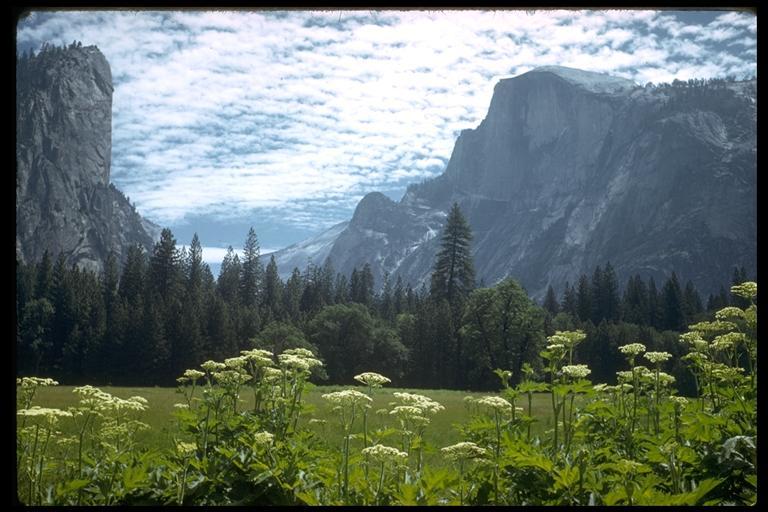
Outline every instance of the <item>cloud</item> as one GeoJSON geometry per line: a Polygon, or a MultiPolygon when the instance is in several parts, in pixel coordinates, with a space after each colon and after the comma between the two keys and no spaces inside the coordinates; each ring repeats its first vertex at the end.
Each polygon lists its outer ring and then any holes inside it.
{"type": "Polygon", "coordinates": [[[253,212],[288,223],[320,229],[349,218],[358,199],[371,190],[404,190],[406,183],[436,176],[445,168],[460,130],[476,127],[485,116],[496,81],[540,66],[557,64],[610,73],[640,82],[755,73],[756,16],[736,11],[713,15],[708,22],[693,23],[671,11],[626,10],[450,11],[205,11],[80,11],[38,12],[18,23],[18,47],[39,47],[43,41],[67,44],[76,39],[99,47],[110,63],[114,80],[112,178],[146,216],[163,224],[179,223],[189,216],[205,214],[223,218],[249,215],[253,212]]]}

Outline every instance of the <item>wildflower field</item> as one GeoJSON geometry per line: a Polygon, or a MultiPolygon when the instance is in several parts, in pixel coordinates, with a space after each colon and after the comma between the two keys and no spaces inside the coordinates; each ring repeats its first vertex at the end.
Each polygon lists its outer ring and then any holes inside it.
{"type": "Polygon", "coordinates": [[[339,505],[666,505],[755,504],[757,491],[756,444],[757,389],[756,284],[749,282],[733,287],[732,292],[752,301],[748,308],[727,307],[717,312],[714,320],[692,324],[679,341],[691,349],[685,359],[696,380],[698,397],[683,397],[676,394],[674,378],[664,371],[672,355],[647,350],[641,340],[620,347],[627,367],[617,373],[617,385],[592,383],[588,366],[573,363],[574,348],[585,338],[581,331],[558,331],[541,354],[547,372],[538,376],[526,365],[520,385],[510,387],[511,371],[497,368],[501,391],[495,394],[386,389],[389,379],[372,371],[357,375],[349,387],[314,387],[308,379],[323,363],[307,349],[289,349],[278,355],[257,348],[220,362],[210,360],[178,377],[179,389],[64,387],[49,378],[27,377],[17,379],[17,495],[20,502],[37,505],[175,505],[276,504],[339,505]]]}

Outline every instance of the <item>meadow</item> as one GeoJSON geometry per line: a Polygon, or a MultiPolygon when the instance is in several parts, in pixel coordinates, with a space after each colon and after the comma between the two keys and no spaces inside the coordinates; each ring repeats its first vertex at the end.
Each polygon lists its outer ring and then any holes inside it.
{"type": "Polygon", "coordinates": [[[617,385],[590,382],[588,365],[572,363],[575,349],[586,337],[581,331],[557,331],[541,353],[543,373],[524,364],[519,384],[511,385],[512,371],[498,368],[499,393],[390,389],[388,377],[370,371],[357,375],[355,386],[315,387],[310,382],[312,372],[324,365],[309,349],[288,349],[277,355],[256,348],[220,362],[208,361],[178,377],[179,389],[67,387],[42,377],[17,378],[17,497],[22,503],[38,505],[726,505],[755,505],[757,493],[757,334],[756,284],[747,282],[731,289],[752,302],[748,308],[726,307],[717,312],[714,319],[693,324],[679,339],[689,350],[683,358],[696,380],[697,398],[680,396],[674,388],[675,378],[664,371],[673,361],[671,353],[648,350],[640,341],[618,347],[628,368],[617,372],[617,385]]]}
{"type": "MultiPolygon", "coordinates": [[[[465,400],[467,396],[479,398],[490,393],[443,390],[430,390],[407,388],[378,388],[373,395],[372,410],[369,425],[372,431],[396,424],[387,414],[374,414],[378,410],[385,410],[389,403],[395,402],[393,392],[403,392],[423,394],[432,398],[444,406],[445,410],[434,416],[425,438],[426,446],[425,461],[439,463],[438,448],[461,442],[461,435],[456,427],[470,420],[472,413],[465,400]]],[[[184,400],[177,388],[149,387],[120,387],[104,386],[99,389],[114,396],[124,399],[134,396],[141,396],[147,399],[150,407],[138,417],[150,427],[135,434],[137,447],[147,449],[172,449],[174,444],[174,437],[178,437],[178,420],[173,416],[174,404],[184,400]]],[[[342,445],[342,433],[334,427],[335,415],[330,406],[322,398],[323,394],[351,388],[363,389],[357,382],[350,386],[313,386],[305,395],[306,408],[299,419],[299,425],[311,429],[331,447],[342,445]],[[310,418],[321,422],[309,423],[310,418]]],[[[61,386],[41,387],[35,401],[40,406],[62,409],[78,405],[78,397],[73,391],[75,386],[61,386]]],[[[541,392],[533,394],[532,410],[534,417],[542,419],[532,425],[532,432],[539,435],[552,426],[550,394],[541,392]]],[[[253,393],[241,392],[240,397],[240,410],[251,410],[254,405],[253,393]]],[[[69,434],[67,426],[61,425],[62,433],[69,434]]]]}

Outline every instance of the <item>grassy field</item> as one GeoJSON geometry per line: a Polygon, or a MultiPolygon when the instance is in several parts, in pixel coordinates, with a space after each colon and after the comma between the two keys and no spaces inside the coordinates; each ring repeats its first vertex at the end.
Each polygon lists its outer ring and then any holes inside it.
{"type": "MultiPolygon", "coordinates": [[[[369,415],[369,433],[381,428],[395,425],[396,419],[385,412],[376,412],[382,409],[392,409],[387,405],[395,400],[391,393],[404,391],[426,395],[443,405],[446,409],[433,416],[425,435],[426,447],[425,454],[428,461],[439,448],[462,441],[461,436],[455,425],[467,422],[472,417],[464,401],[465,396],[481,397],[493,393],[477,393],[460,391],[384,388],[375,390],[373,403],[369,415]]],[[[147,387],[112,387],[106,386],[99,389],[122,398],[138,395],[148,399],[149,408],[141,418],[151,428],[138,434],[137,442],[148,448],[167,448],[179,434],[176,421],[172,413],[175,403],[183,402],[185,398],[173,388],[147,387]]],[[[332,446],[341,446],[341,437],[336,416],[321,395],[330,392],[350,388],[350,386],[318,386],[310,390],[305,397],[307,411],[303,413],[300,422],[315,431],[332,446]],[[312,418],[326,420],[325,424],[307,423],[312,418]]],[[[77,403],[77,395],[72,392],[73,386],[40,387],[33,404],[47,407],[66,408],[77,403]]],[[[549,393],[534,394],[533,403],[533,416],[539,420],[533,427],[534,435],[551,427],[551,407],[549,393]]],[[[253,397],[249,389],[241,394],[240,411],[253,406],[253,397]]],[[[527,408],[527,399],[518,399],[517,405],[527,408]]],[[[355,431],[362,430],[362,420],[356,420],[355,431]]],[[[396,438],[390,438],[385,444],[398,445],[396,438]]],[[[363,387],[354,388],[364,391],[363,387]]]]}

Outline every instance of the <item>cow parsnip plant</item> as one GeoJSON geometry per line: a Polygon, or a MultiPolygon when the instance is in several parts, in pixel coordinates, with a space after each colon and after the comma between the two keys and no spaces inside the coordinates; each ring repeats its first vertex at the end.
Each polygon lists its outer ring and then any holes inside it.
{"type": "Polygon", "coordinates": [[[679,340],[688,351],[684,358],[695,378],[698,397],[677,396],[669,369],[673,359],[669,353],[650,350],[640,340],[620,347],[628,366],[617,373],[617,385],[592,384],[589,367],[575,362],[576,347],[585,337],[580,331],[558,331],[541,355],[546,363],[544,380],[536,380],[533,369],[525,364],[520,385],[510,387],[511,370],[496,369],[501,382],[500,394],[465,400],[472,419],[459,427],[464,441],[438,449],[443,464],[424,464],[425,431],[444,407],[426,395],[398,392],[386,408],[373,391],[390,380],[370,371],[354,377],[364,386],[323,394],[327,406],[335,412],[343,445],[331,446],[322,434],[334,425],[312,417],[304,401],[312,372],[322,369],[323,362],[307,349],[290,349],[278,355],[257,348],[220,362],[209,361],[180,375],[178,392],[185,398],[175,406],[176,430],[170,447],[162,450],[138,446],[135,434],[146,427],[140,417],[150,405],[143,397],[119,398],[88,385],[74,388],[79,403],[65,410],[34,405],[39,388],[59,384],[48,378],[26,377],[17,380],[17,497],[28,505],[239,505],[753,505],[756,501],[757,284],[749,282],[733,287],[731,292],[750,301],[749,308],[726,307],[717,312],[712,320],[691,325],[679,340]],[[533,417],[532,395],[544,391],[550,392],[551,416],[533,417]],[[371,432],[367,421],[370,409],[387,419],[384,427],[371,432]],[[243,410],[239,395],[249,387],[254,395],[254,409],[243,410]],[[531,423],[551,421],[552,429],[541,435],[532,435],[531,423]]]}

